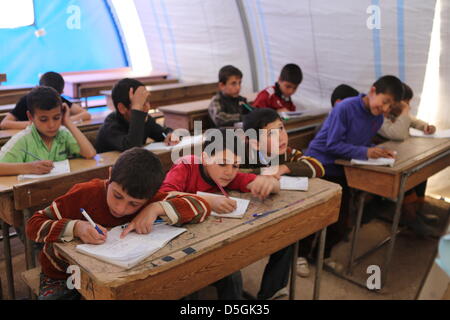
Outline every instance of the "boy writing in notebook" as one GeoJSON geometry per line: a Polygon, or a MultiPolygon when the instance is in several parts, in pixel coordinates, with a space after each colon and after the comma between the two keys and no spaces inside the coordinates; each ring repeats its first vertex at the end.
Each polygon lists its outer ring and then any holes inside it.
{"type": "MultiPolygon", "coordinates": [[[[249,161],[240,167],[246,171],[274,175],[278,180],[282,175],[301,176],[310,178],[321,177],[326,173],[320,161],[312,157],[304,156],[302,152],[289,146],[288,135],[279,114],[273,109],[264,108],[262,109],[256,109],[246,116],[244,120],[243,125],[245,132],[249,134],[249,130],[256,130],[256,136],[247,135],[249,148],[249,157],[245,158],[249,161]],[[250,164],[250,158],[255,160],[250,164]]],[[[288,274],[289,268],[289,262],[293,253],[292,247],[288,247],[272,255],[265,270],[278,266],[285,269],[288,274]],[[285,264],[279,262],[283,260],[285,264]]],[[[300,276],[307,277],[310,272],[308,262],[304,256],[300,256],[297,260],[297,271],[300,276]]],[[[286,281],[283,287],[287,285],[287,279],[286,281]]]]}
{"type": "Polygon", "coordinates": [[[235,123],[242,121],[242,116],[253,109],[247,103],[247,99],[241,96],[240,95],[242,76],[242,72],[234,66],[228,65],[221,68],[219,72],[219,91],[212,99],[208,107],[209,115],[216,127],[233,127],[235,123]]]}
{"type": "Polygon", "coordinates": [[[117,82],[113,88],[112,93],[112,98],[116,111],[108,115],[98,133],[95,144],[96,149],[100,153],[111,151],[124,151],[133,147],[142,147],[146,142],[147,138],[151,138],[156,141],[163,141],[168,145],[172,145],[180,142],[176,137],[172,137],[172,129],[160,126],[148,113],[151,106],[149,102],[150,93],[140,81],[133,79],[126,78],[117,82]]]}
{"type": "Polygon", "coordinates": [[[44,300],[67,299],[73,298],[76,292],[67,288],[66,283],[68,263],[54,251],[53,243],[71,241],[76,238],[80,239],[83,243],[94,244],[103,244],[108,236],[107,229],[130,222],[120,237],[126,237],[129,232],[134,231],[141,234],[150,233],[155,220],[160,217],[173,225],[180,225],[186,223],[198,223],[204,221],[210,213],[209,204],[204,200],[194,195],[178,195],[170,196],[166,193],[158,191],[164,178],[162,166],[158,158],[151,152],[142,148],[133,148],[120,155],[110,172],[109,180],[94,179],[88,182],[75,185],[64,195],[58,198],[48,207],[35,213],[28,221],[26,227],[27,235],[31,240],[45,244],[40,254],[40,260],[42,269],[39,298],[44,300]],[[98,232],[84,217],[80,211],[81,207],[85,210],[100,229],[103,235],[98,232]]]}
{"type": "MultiPolygon", "coordinates": [[[[202,155],[200,159],[193,154],[182,158],[171,168],[166,177],[160,190],[166,192],[174,191],[191,193],[195,194],[197,191],[219,193],[222,188],[244,192],[251,192],[255,196],[263,199],[271,193],[277,193],[279,189],[279,182],[272,177],[257,176],[253,174],[239,172],[239,167],[242,157],[239,150],[244,150],[243,142],[240,137],[236,136],[232,129],[211,129],[206,132],[202,155]]],[[[213,284],[218,290],[219,299],[242,299],[242,277],[239,271],[213,284]]],[[[211,196],[202,196],[211,206],[212,211],[226,215],[236,209],[236,202],[224,195],[223,197],[211,196]]]]}
{"type": "Polygon", "coordinates": [[[292,101],[291,96],[295,93],[303,78],[302,70],[297,64],[288,64],[283,67],[278,80],[274,85],[263,90],[258,94],[253,104],[254,107],[259,108],[272,108],[279,112],[286,112],[295,111],[296,107],[292,101]]]}
{"type": "MultiPolygon", "coordinates": [[[[70,102],[61,95],[63,92],[65,83],[63,78],[59,73],[53,72],[47,72],[41,76],[39,83],[40,86],[47,86],[56,90],[61,97],[62,103],[66,105],[70,111],[70,119],[74,122],[87,120],[91,119],[91,115],[78,104],[70,102]]],[[[27,116],[27,95],[24,95],[17,103],[14,109],[6,115],[0,124],[0,129],[24,129],[31,124],[30,120],[27,116]]]]}
{"type": "Polygon", "coordinates": [[[53,167],[53,161],[62,161],[74,156],[81,156],[87,158],[91,158],[95,156],[96,152],[92,145],[79,129],[72,123],[67,106],[63,106],[61,99],[57,91],[50,87],[35,87],[27,96],[27,104],[28,108],[27,115],[31,122],[29,126],[15,135],[4,145],[0,151],[0,162],[13,163],[17,163],[17,166],[9,174],[13,175],[17,174],[30,173],[41,174],[50,172],[53,167]]]}
{"type": "MultiPolygon", "coordinates": [[[[388,112],[393,104],[401,100],[403,93],[403,87],[401,82],[397,77],[388,75],[380,78],[372,85],[367,95],[363,94],[348,98],[336,104],[325,121],[322,128],[311,142],[305,154],[318,159],[325,166],[325,174],[324,179],[341,185],[343,189],[339,221],[328,228],[325,249],[325,258],[331,258],[331,248],[342,239],[349,228],[349,190],[344,173],[343,168],[334,162],[338,159],[357,159],[366,160],[370,158],[394,157],[394,151],[378,147],[372,145],[372,140],[383,124],[383,114],[388,112]]],[[[324,262],[330,267],[338,269],[337,262],[328,259],[324,262]]]]}

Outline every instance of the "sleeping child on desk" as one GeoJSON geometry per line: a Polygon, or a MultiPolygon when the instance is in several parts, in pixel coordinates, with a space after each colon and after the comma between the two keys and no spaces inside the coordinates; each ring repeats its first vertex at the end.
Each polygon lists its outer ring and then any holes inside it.
{"type": "MultiPolygon", "coordinates": [[[[160,191],[165,192],[175,191],[188,193],[205,192],[219,192],[224,188],[245,192],[250,192],[255,196],[261,199],[265,198],[271,193],[279,193],[279,183],[277,179],[271,177],[239,172],[239,164],[242,156],[237,152],[244,149],[243,140],[235,135],[232,129],[210,129],[205,134],[202,156],[190,155],[182,158],[175,164],[167,174],[160,191]]],[[[239,271],[213,284],[218,290],[218,299],[242,299],[242,277],[239,271]]],[[[214,212],[226,214],[236,210],[236,202],[228,197],[202,196],[209,204],[214,212]]]]}

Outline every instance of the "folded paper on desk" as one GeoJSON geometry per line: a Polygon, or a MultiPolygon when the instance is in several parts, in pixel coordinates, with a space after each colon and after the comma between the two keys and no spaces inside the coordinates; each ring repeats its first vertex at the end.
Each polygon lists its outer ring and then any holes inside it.
{"type": "Polygon", "coordinates": [[[280,186],[281,190],[292,190],[307,191],[308,189],[308,178],[306,177],[299,177],[285,176],[281,176],[280,181],[280,186]]]}
{"type": "Polygon", "coordinates": [[[395,158],[378,158],[376,159],[361,160],[353,159],[351,160],[351,164],[364,165],[384,166],[388,166],[393,167],[395,162],[395,158]]]}
{"type": "Polygon", "coordinates": [[[45,178],[55,176],[66,173],[70,173],[70,165],[69,160],[62,160],[64,161],[59,161],[53,162],[54,168],[47,174],[38,175],[36,174],[28,174],[20,175],[18,176],[18,180],[45,178]]]}
{"type": "Polygon", "coordinates": [[[433,134],[426,134],[422,131],[411,127],[409,132],[412,137],[416,137],[433,138],[450,138],[450,129],[445,130],[441,130],[437,131],[433,134]]]}
{"type": "Polygon", "coordinates": [[[163,224],[153,225],[152,231],[148,234],[138,234],[134,232],[129,233],[121,240],[120,235],[124,229],[120,226],[113,228],[108,232],[106,242],[100,245],[84,244],[76,245],[76,250],[82,253],[123,268],[128,269],[133,267],[146,258],[165,246],[170,241],[188,229],[176,227],[163,224]]]}
{"type": "Polygon", "coordinates": [[[183,137],[181,141],[176,145],[171,146],[167,146],[164,142],[154,142],[144,146],[144,148],[150,151],[162,150],[163,151],[170,151],[173,149],[178,148],[182,148],[187,147],[194,144],[201,143],[202,141],[202,135],[197,135],[195,136],[187,136],[183,137]]]}
{"type": "MultiPolygon", "coordinates": [[[[237,209],[232,212],[224,214],[220,214],[213,211],[211,213],[212,216],[216,216],[226,218],[241,218],[244,216],[250,202],[250,200],[232,197],[229,198],[232,199],[236,201],[237,203],[237,209]]],[[[202,196],[212,196],[223,197],[223,195],[220,195],[211,193],[201,192],[197,192],[197,195],[202,196]]]]}

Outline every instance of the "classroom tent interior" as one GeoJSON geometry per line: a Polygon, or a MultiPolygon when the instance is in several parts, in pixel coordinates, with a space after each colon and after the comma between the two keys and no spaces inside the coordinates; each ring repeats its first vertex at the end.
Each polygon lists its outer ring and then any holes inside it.
{"type": "Polygon", "coordinates": [[[137,75],[155,71],[167,72],[171,77],[188,82],[215,82],[221,66],[232,64],[243,72],[243,91],[256,92],[276,83],[281,67],[288,63],[296,63],[302,68],[304,78],[293,99],[299,109],[318,108],[331,109],[330,96],[333,89],[341,83],[346,83],[361,92],[367,92],[375,80],[383,75],[392,74],[409,84],[413,91],[412,112],[420,118],[436,125],[438,129],[450,129],[450,109],[447,104],[450,99],[450,0],[336,0],[226,0],[71,0],[57,1],[35,0],[0,1],[0,73],[7,73],[7,81],[0,84],[6,86],[35,85],[45,71],[70,72],[130,67],[137,75]]]}

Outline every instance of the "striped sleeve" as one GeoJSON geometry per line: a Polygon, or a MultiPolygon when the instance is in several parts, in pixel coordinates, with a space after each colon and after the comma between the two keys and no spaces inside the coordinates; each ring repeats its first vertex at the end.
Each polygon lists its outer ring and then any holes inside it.
{"type": "Polygon", "coordinates": [[[28,221],[26,227],[26,231],[27,235],[32,241],[37,242],[45,243],[58,242],[62,242],[64,237],[65,230],[71,220],[72,219],[62,218],[58,207],[56,202],[54,202],[49,206],[42,210],[37,211],[28,221]]]}
{"type": "Polygon", "coordinates": [[[284,164],[288,167],[291,172],[290,175],[297,176],[305,176],[310,178],[321,177],[325,176],[325,170],[321,162],[312,157],[302,155],[304,154],[299,150],[289,148],[287,152],[287,158],[284,164]]]}
{"type": "Polygon", "coordinates": [[[200,223],[204,221],[210,214],[211,210],[210,206],[207,201],[202,198],[192,194],[174,195],[170,195],[168,194],[163,201],[160,202],[160,203],[172,225],[182,225],[188,223],[200,223]]]}

